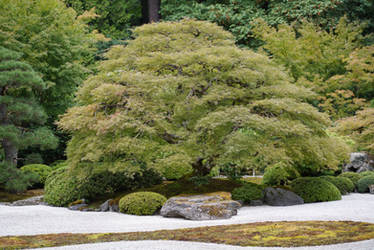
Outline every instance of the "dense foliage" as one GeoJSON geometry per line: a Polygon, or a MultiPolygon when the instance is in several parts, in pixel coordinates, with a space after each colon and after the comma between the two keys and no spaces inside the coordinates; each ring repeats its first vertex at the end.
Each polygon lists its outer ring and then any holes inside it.
{"type": "Polygon", "coordinates": [[[49,167],[49,166],[41,164],[29,164],[31,165],[26,165],[22,167],[21,166],[21,171],[25,172],[23,173],[27,173],[29,172],[34,173],[38,176],[38,180],[34,185],[35,187],[35,185],[43,187],[47,178],[48,175],[52,172],[52,168],[49,167]]]}
{"type": "Polygon", "coordinates": [[[374,171],[364,171],[358,174],[362,177],[365,177],[374,175],[374,171]]]}
{"type": "Polygon", "coordinates": [[[9,192],[15,193],[19,193],[24,191],[29,187],[39,180],[39,177],[34,173],[29,173],[31,172],[25,173],[23,172],[15,166],[11,164],[4,162],[0,162],[0,189],[3,189],[9,192]]]}
{"type": "Polygon", "coordinates": [[[355,186],[351,180],[345,177],[324,176],[323,176],[319,177],[331,183],[338,188],[341,194],[344,195],[354,191],[355,186]]]}
{"type": "Polygon", "coordinates": [[[374,185],[374,175],[371,175],[364,177],[359,180],[357,185],[358,189],[358,192],[362,193],[369,192],[369,187],[370,185],[374,185]]]}
{"type": "Polygon", "coordinates": [[[341,177],[345,177],[350,179],[355,186],[356,188],[357,186],[357,182],[358,184],[359,179],[361,179],[361,177],[358,173],[350,172],[345,172],[339,175],[341,177]]]}
{"type": "Polygon", "coordinates": [[[119,206],[120,212],[128,214],[139,215],[151,215],[155,214],[159,210],[160,210],[163,205],[167,199],[163,196],[157,193],[151,192],[136,192],[127,195],[120,199],[119,206]]]}
{"type": "Polygon", "coordinates": [[[190,20],[185,20],[177,23],[162,23],[145,25],[134,30],[137,39],[130,41],[127,47],[119,46],[113,47],[107,56],[109,60],[103,62],[100,67],[100,73],[89,78],[78,92],[77,99],[80,105],[69,110],[59,122],[61,128],[73,134],[67,150],[68,159],[72,168],[78,168],[80,163],[90,164],[94,168],[99,163],[109,169],[118,170],[127,169],[136,172],[136,167],[130,163],[142,161],[149,167],[154,167],[157,162],[166,160],[189,163],[198,175],[207,175],[214,166],[237,168],[250,168],[258,169],[281,161],[288,166],[297,168],[302,174],[325,169],[336,169],[340,162],[346,158],[348,148],[344,142],[326,134],[325,129],[330,123],[329,119],[306,102],[314,94],[307,89],[292,84],[288,76],[266,57],[248,50],[236,48],[232,35],[214,24],[190,20]]]}
{"type": "Polygon", "coordinates": [[[236,188],[231,192],[233,201],[234,200],[238,200],[243,201],[243,202],[248,204],[253,200],[262,200],[264,197],[264,189],[262,186],[252,183],[247,183],[242,186],[243,187],[236,188]]]}
{"type": "Polygon", "coordinates": [[[234,34],[237,43],[246,46],[255,47],[259,45],[259,41],[252,36],[252,27],[251,22],[257,18],[263,18],[270,25],[275,26],[296,21],[300,22],[307,19],[323,29],[335,28],[341,17],[346,16],[350,22],[359,21],[367,21],[368,25],[364,32],[368,33],[374,31],[374,22],[372,16],[374,12],[374,5],[373,1],[367,0],[300,0],[296,1],[276,0],[269,1],[261,0],[256,1],[252,0],[208,0],[204,1],[198,0],[163,0],[161,7],[161,15],[164,20],[179,20],[185,17],[195,18],[198,20],[207,20],[215,23],[223,27],[234,34]]]}
{"type": "Polygon", "coordinates": [[[278,163],[273,166],[266,168],[264,174],[263,178],[263,182],[265,185],[274,186],[278,186],[287,185],[290,181],[299,177],[300,177],[300,175],[297,170],[281,163],[278,163]]]}
{"type": "Polygon", "coordinates": [[[298,195],[303,199],[305,203],[320,202],[337,200],[341,200],[341,194],[338,188],[337,188],[331,183],[318,177],[301,177],[292,181],[291,185],[292,191],[298,195]]]}
{"type": "Polygon", "coordinates": [[[74,201],[82,199],[89,199],[108,194],[112,194],[118,191],[131,190],[142,187],[145,187],[157,184],[161,182],[161,178],[156,173],[147,170],[143,170],[131,177],[122,172],[118,172],[114,173],[104,169],[100,171],[81,166],[81,171],[76,171],[72,170],[67,167],[61,167],[51,173],[48,177],[45,183],[45,193],[44,200],[49,204],[57,206],[65,206],[74,201]]]}
{"type": "MultiPolygon", "coordinates": [[[[21,59],[31,65],[34,70],[41,76],[47,88],[42,91],[35,93],[40,103],[46,111],[49,127],[54,128],[53,123],[59,115],[65,112],[65,110],[73,104],[73,95],[77,87],[83,80],[89,72],[84,65],[91,59],[93,52],[93,45],[96,41],[94,35],[88,33],[86,24],[81,20],[77,18],[76,12],[72,9],[67,8],[63,2],[59,0],[40,0],[36,1],[22,0],[0,0],[0,46],[23,53],[21,59]]],[[[63,157],[64,143],[62,143],[57,151],[51,151],[43,155],[46,161],[50,162],[63,157]]],[[[23,156],[29,153],[33,153],[33,151],[24,151],[23,156]]],[[[58,134],[60,138],[64,138],[63,136],[58,134]]]]}

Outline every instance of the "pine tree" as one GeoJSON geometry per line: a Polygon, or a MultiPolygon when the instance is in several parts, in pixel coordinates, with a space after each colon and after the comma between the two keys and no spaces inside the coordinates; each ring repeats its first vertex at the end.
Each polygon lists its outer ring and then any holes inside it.
{"type": "Polygon", "coordinates": [[[4,152],[4,159],[7,164],[16,166],[18,158],[18,150],[30,147],[39,147],[42,149],[53,148],[57,146],[57,140],[49,129],[43,125],[46,121],[47,117],[40,105],[35,97],[35,92],[45,89],[45,84],[35,71],[27,64],[20,61],[21,55],[20,53],[0,47],[0,139],[2,148],[4,152]]]}
{"type": "Polygon", "coordinates": [[[145,25],[134,30],[136,39],[129,42],[129,46],[114,46],[108,54],[108,60],[102,63],[99,74],[88,79],[78,92],[77,97],[80,106],[71,108],[62,118],[59,123],[60,127],[74,135],[67,148],[68,161],[71,167],[77,169],[82,165],[115,170],[129,169],[135,171],[133,162],[144,162],[148,167],[163,168],[180,164],[181,168],[188,164],[194,168],[196,175],[205,175],[214,167],[233,169],[249,168],[254,169],[262,169],[280,162],[295,168],[304,174],[325,169],[336,169],[340,162],[347,157],[347,146],[336,138],[329,137],[325,130],[330,124],[329,118],[307,103],[315,94],[306,88],[292,84],[291,78],[266,56],[236,47],[233,36],[215,24],[190,20],[184,20],[176,23],[168,22],[145,25]]]}

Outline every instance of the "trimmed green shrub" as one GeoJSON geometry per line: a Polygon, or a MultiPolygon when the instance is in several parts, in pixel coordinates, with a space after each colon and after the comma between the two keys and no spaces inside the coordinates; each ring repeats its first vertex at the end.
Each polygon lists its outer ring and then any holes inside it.
{"type": "Polygon", "coordinates": [[[52,168],[49,167],[49,166],[42,164],[31,164],[21,167],[21,171],[25,172],[30,172],[34,173],[38,175],[39,179],[37,183],[35,183],[35,185],[40,186],[44,186],[46,180],[48,175],[52,172],[52,168]]]}
{"type": "Polygon", "coordinates": [[[341,194],[343,195],[354,191],[354,187],[355,187],[352,181],[349,179],[345,177],[324,176],[323,176],[319,177],[321,178],[328,181],[338,188],[341,194]]]}
{"type": "Polygon", "coordinates": [[[185,176],[190,175],[193,171],[193,169],[190,163],[185,161],[186,157],[180,154],[177,154],[158,160],[156,164],[155,168],[159,170],[162,176],[166,178],[168,180],[176,180],[180,179],[185,176]]]}
{"type": "Polygon", "coordinates": [[[166,202],[167,198],[157,193],[151,192],[135,192],[137,193],[132,193],[125,196],[121,198],[119,202],[119,206],[120,212],[128,214],[139,215],[152,215],[156,213],[163,205],[166,202]]]}
{"type": "Polygon", "coordinates": [[[357,185],[358,189],[358,192],[362,193],[369,192],[369,185],[374,185],[374,175],[370,175],[365,177],[364,177],[359,180],[357,185]]]}
{"type": "Polygon", "coordinates": [[[359,179],[363,178],[357,173],[353,172],[345,172],[343,173],[338,176],[343,177],[349,178],[352,181],[356,188],[357,186],[357,184],[359,180],[359,179]]]}
{"type": "Polygon", "coordinates": [[[360,178],[370,176],[374,176],[374,171],[365,171],[358,174],[362,177],[360,178]]]}
{"type": "Polygon", "coordinates": [[[27,188],[31,186],[39,180],[39,179],[38,175],[32,172],[24,172],[17,168],[13,165],[6,162],[0,162],[0,188],[12,193],[19,193],[23,192],[28,189],[27,188]]]}
{"type": "Polygon", "coordinates": [[[289,181],[294,179],[300,177],[300,175],[297,171],[297,170],[292,167],[286,165],[282,163],[278,163],[273,166],[266,168],[265,171],[263,178],[263,182],[265,185],[274,186],[286,185],[289,181]]]}
{"type": "Polygon", "coordinates": [[[250,203],[250,201],[255,200],[262,200],[264,197],[264,188],[259,185],[252,183],[247,183],[241,187],[237,188],[236,188],[231,192],[233,201],[234,200],[240,200],[244,202],[245,203],[250,203]]]}
{"type": "Polygon", "coordinates": [[[136,188],[144,187],[148,187],[152,185],[161,183],[161,177],[154,171],[147,169],[142,169],[142,172],[129,177],[126,173],[120,172],[115,172],[115,173],[105,170],[95,172],[83,171],[86,169],[83,167],[81,172],[77,173],[71,170],[67,167],[62,167],[52,172],[49,176],[45,184],[45,191],[44,200],[49,204],[57,206],[65,206],[74,201],[85,198],[90,200],[103,195],[114,193],[118,191],[132,190],[136,188]]]}
{"type": "Polygon", "coordinates": [[[291,186],[292,191],[298,195],[303,198],[305,203],[320,202],[337,200],[341,200],[341,194],[338,188],[337,188],[331,183],[318,177],[301,177],[292,181],[291,186]]]}

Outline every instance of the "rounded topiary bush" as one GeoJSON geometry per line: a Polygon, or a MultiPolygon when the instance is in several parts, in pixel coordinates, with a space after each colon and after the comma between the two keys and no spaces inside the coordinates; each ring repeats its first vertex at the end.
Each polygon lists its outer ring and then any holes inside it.
{"type": "Polygon", "coordinates": [[[337,200],[341,200],[341,194],[338,188],[331,183],[321,178],[315,177],[301,177],[292,181],[291,186],[292,191],[294,192],[302,198],[303,198],[305,203],[320,202],[337,200]]]}
{"type": "Polygon", "coordinates": [[[137,193],[132,193],[125,196],[121,198],[119,202],[119,206],[120,212],[128,214],[139,215],[152,215],[156,213],[163,205],[167,199],[162,195],[157,193],[151,192],[135,192],[137,193]]]}
{"type": "Polygon", "coordinates": [[[363,178],[357,173],[353,172],[345,172],[339,175],[341,177],[345,177],[350,179],[355,186],[356,188],[357,186],[357,184],[359,180],[359,179],[363,178]]]}
{"type": "Polygon", "coordinates": [[[365,171],[358,174],[362,177],[360,178],[370,176],[374,176],[374,171],[365,171]]]}
{"type": "Polygon", "coordinates": [[[362,193],[369,192],[369,187],[370,185],[374,185],[374,175],[371,175],[364,177],[359,180],[357,185],[358,191],[358,192],[362,193]]]}
{"type": "Polygon", "coordinates": [[[296,169],[293,168],[282,163],[278,163],[273,166],[266,168],[263,178],[263,182],[265,185],[274,186],[285,185],[291,180],[296,178],[300,176],[296,169]]]}
{"type": "Polygon", "coordinates": [[[39,177],[39,181],[33,185],[44,186],[46,180],[48,175],[52,172],[52,170],[49,166],[42,164],[30,164],[22,167],[21,166],[21,171],[25,172],[29,172],[34,173],[39,177]]]}
{"type": "Polygon", "coordinates": [[[321,178],[328,181],[338,188],[341,194],[343,194],[343,195],[354,191],[355,186],[351,180],[345,177],[324,176],[323,176],[319,177],[321,178]]]}
{"type": "Polygon", "coordinates": [[[244,202],[245,203],[250,203],[250,201],[255,200],[262,200],[264,197],[264,188],[259,185],[252,183],[248,183],[246,184],[245,184],[241,187],[233,189],[232,193],[231,191],[233,201],[234,200],[240,200],[244,202]]]}

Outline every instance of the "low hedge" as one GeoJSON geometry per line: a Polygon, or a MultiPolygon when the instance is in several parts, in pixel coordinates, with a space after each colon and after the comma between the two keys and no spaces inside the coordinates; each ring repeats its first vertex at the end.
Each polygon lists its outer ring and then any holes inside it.
{"type": "Polygon", "coordinates": [[[374,185],[374,175],[371,175],[364,177],[359,180],[357,185],[358,189],[358,192],[362,193],[369,192],[369,187],[370,185],[374,185]]]}
{"type": "Polygon", "coordinates": [[[364,171],[358,174],[362,177],[373,176],[374,176],[374,171],[364,171]]]}
{"type": "Polygon", "coordinates": [[[49,166],[42,164],[31,164],[21,167],[21,171],[30,173],[35,173],[39,178],[38,182],[33,185],[38,186],[43,187],[47,178],[48,175],[52,172],[52,168],[49,167],[49,166]]]}
{"type": "Polygon", "coordinates": [[[338,188],[331,183],[321,178],[317,177],[301,177],[296,179],[291,182],[291,188],[293,192],[294,192],[302,198],[303,198],[305,203],[319,202],[339,200],[341,199],[341,194],[338,188]]]}
{"type": "Polygon", "coordinates": [[[127,195],[120,199],[119,204],[119,208],[120,212],[128,214],[139,215],[152,215],[156,213],[163,205],[167,199],[163,196],[157,193],[151,192],[136,192],[127,195]]]}
{"type": "Polygon", "coordinates": [[[344,195],[348,193],[353,192],[355,187],[354,186],[353,182],[349,179],[345,177],[324,176],[323,176],[319,177],[321,178],[328,181],[338,188],[341,194],[344,195]]]}
{"type": "Polygon", "coordinates": [[[345,177],[350,179],[355,186],[356,188],[357,186],[357,182],[362,178],[358,173],[352,172],[345,172],[341,174],[340,173],[339,177],[345,177]]]}
{"type": "Polygon", "coordinates": [[[243,187],[236,188],[231,192],[233,201],[234,200],[240,200],[247,204],[251,202],[249,201],[256,200],[262,200],[264,197],[264,189],[262,186],[252,183],[247,183],[242,186],[243,187]]]}
{"type": "Polygon", "coordinates": [[[120,191],[132,190],[136,188],[147,187],[152,185],[161,183],[161,177],[154,171],[147,169],[143,169],[132,177],[122,172],[114,172],[107,171],[94,172],[83,169],[78,173],[71,170],[67,167],[61,167],[51,173],[46,180],[44,200],[50,205],[61,206],[65,206],[74,201],[79,200],[84,198],[90,200],[108,194],[114,193],[120,191]]]}

